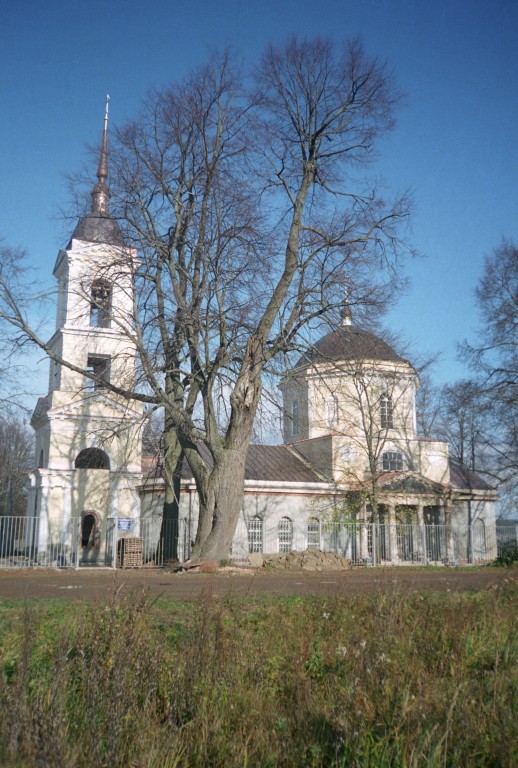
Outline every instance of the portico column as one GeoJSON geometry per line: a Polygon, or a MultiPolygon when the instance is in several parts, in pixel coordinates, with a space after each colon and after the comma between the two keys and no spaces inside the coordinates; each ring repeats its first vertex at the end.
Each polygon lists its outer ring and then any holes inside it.
{"type": "Polygon", "coordinates": [[[450,562],[457,560],[457,554],[455,550],[455,542],[452,521],[452,505],[450,499],[445,499],[443,504],[444,526],[445,524],[446,560],[450,562]]]}
{"type": "Polygon", "coordinates": [[[396,507],[394,503],[387,503],[388,513],[388,519],[390,554],[390,559],[393,564],[397,564],[399,561],[399,555],[397,541],[396,514],[396,507]]]}
{"type": "Polygon", "coordinates": [[[41,480],[41,493],[39,501],[38,521],[35,521],[38,527],[37,557],[39,563],[43,552],[46,558],[47,553],[49,533],[49,515],[48,517],[50,485],[48,475],[46,470],[40,470],[41,480]]]}
{"type": "Polygon", "coordinates": [[[427,551],[426,532],[424,520],[424,505],[422,501],[418,501],[416,505],[416,510],[417,522],[419,530],[419,538],[421,550],[421,558],[424,565],[427,565],[428,555],[427,551]]]}

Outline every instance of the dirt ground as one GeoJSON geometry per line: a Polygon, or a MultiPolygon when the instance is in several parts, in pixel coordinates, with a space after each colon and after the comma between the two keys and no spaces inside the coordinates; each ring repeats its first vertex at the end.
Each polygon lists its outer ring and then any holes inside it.
{"type": "Polygon", "coordinates": [[[349,595],[379,591],[421,592],[425,591],[446,592],[487,590],[499,585],[518,586],[518,571],[501,568],[442,569],[430,570],[419,568],[363,568],[326,572],[295,572],[243,569],[225,569],[215,573],[173,573],[161,570],[135,570],[81,569],[77,571],[65,569],[36,569],[0,571],[0,601],[19,599],[63,599],[82,602],[108,599],[117,590],[126,593],[145,588],[150,595],[180,600],[189,600],[201,597],[221,597],[264,593],[279,595],[312,595],[316,596],[349,595]]]}

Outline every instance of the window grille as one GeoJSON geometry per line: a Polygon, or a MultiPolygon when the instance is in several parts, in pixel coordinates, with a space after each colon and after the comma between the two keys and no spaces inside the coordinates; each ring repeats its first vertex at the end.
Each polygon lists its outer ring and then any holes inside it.
{"type": "Polygon", "coordinates": [[[320,534],[320,522],[318,518],[314,517],[309,518],[307,528],[307,548],[314,548],[321,549],[320,534]]]}
{"type": "Polygon", "coordinates": [[[384,429],[388,429],[393,428],[393,409],[392,398],[386,393],[381,396],[380,401],[380,413],[381,427],[384,429]]]}
{"type": "Polygon", "coordinates": [[[250,553],[263,551],[263,521],[259,516],[255,516],[249,521],[248,528],[248,545],[250,553]]]}
{"type": "Polygon", "coordinates": [[[383,470],[388,471],[401,471],[404,469],[403,458],[402,454],[398,452],[392,451],[388,451],[383,454],[383,470]]]}
{"type": "Polygon", "coordinates": [[[291,519],[287,517],[284,517],[279,521],[278,528],[279,552],[292,552],[293,530],[293,525],[291,519]]]}

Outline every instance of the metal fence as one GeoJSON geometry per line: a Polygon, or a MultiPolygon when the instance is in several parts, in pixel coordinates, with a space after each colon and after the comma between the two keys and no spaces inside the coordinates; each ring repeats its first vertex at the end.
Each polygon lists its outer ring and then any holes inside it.
{"type": "MultiPolygon", "coordinates": [[[[374,524],[365,522],[353,523],[335,523],[310,520],[306,530],[292,530],[291,540],[287,543],[285,528],[260,526],[256,517],[248,528],[248,549],[246,545],[247,537],[247,524],[240,520],[231,552],[237,560],[246,560],[247,552],[260,552],[267,554],[290,551],[301,551],[314,548],[326,552],[331,552],[356,564],[418,564],[464,562],[470,561],[467,548],[457,530],[447,525],[374,524]]],[[[486,551],[486,559],[495,558],[497,553],[486,551]]]]}
{"type": "MultiPolygon", "coordinates": [[[[314,549],[335,553],[355,564],[371,565],[440,564],[467,564],[488,563],[518,545],[518,529],[507,526],[476,526],[462,528],[443,525],[416,525],[356,523],[328,523],[311,518],[305,529],[287,523],[284,517],[277,526],[267,526],[258,517],[247,523],[240,519],[232,544],[231,559],[238,563],[248,563],[250,552],[267,554],[314,549]]],[[[160,567],[170,560],[184,561],[190,557],[195,531],[186,519],[164,522],[158,517],[135,519],[113,517],[103,521],[89,520],[85,518],[71,518],[56,531],[45,519],[32,517],[0,517],[0,568],[55,567],[160,567]]]]}

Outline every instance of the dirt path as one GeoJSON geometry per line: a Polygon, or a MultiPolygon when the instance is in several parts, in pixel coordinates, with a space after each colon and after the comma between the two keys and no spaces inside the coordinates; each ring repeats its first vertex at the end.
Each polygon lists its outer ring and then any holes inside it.
{"type": "Polygon", "coordinates": [[[0,571],[0,601],[16,599],[42,599],[55,598],[79,601],[89,601],[109,598],[118,589],[124,592],[138,590],[143,586],[154,596],[185,600],[206,596],[214,597],[234,595],[266,593],[288,595],[345,595],[381,591],[432,591],[436,592],[482,590],[506,583],[518,586],[518,570],[488,568],[456,570],[452,569],[428,570],[416,568],[366,568],[343,571],[321,572],[288,572],[278,571],[226,570],[213,574],[176,574],[159,570],[68,570],[64,569],[0,571]]]}

